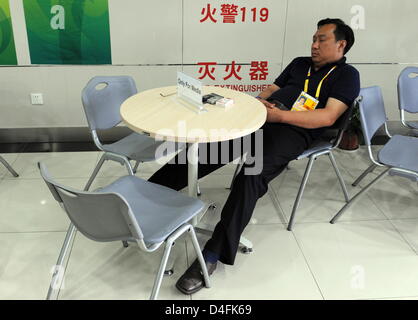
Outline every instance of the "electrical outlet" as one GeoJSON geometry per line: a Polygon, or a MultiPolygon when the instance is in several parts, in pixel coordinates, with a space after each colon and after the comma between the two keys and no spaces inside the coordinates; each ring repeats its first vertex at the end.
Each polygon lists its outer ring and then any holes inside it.
{"type": "Polygon", "coordinates": [[[31,93],[31,104],[34,105],[43,105],[43,97],[42,93],[31,93]]]}

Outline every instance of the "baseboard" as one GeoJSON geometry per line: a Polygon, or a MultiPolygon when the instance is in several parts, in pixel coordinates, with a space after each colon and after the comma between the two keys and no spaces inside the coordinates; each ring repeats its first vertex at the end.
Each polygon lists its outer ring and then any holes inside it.
{"type": "MultiPolygon", "coordinates": [[[[24,128],[0,129],[0,143],[51,143],[74,142],[93,142],[89,127],[66,127],[68,128],[58,127],[52,128],[24,128]]],[[[111,142],[116,141],[130,133],[131,131],[126,127],[119,126],[108,130],[98,131],[102,141],[107,142],[111,142]]]]}
{"type": "MultiPolygon", "coordinates": [[[[0,152],[23,152],[56,151],[82,151],[97,150],[94,144],[88,127],[69,127],[65,128],[28,128],[0,129],[0,152]]],[[[103,142],[110,143],[118,140],[127,135],[131,132],[129,128],[123,126],[119,126],[108,130],[100,131],[99,136],[103,142]]],[[[404,127],[397,121],[389,121],[388,124],[389,131],[392,135],[397,134],[406,135],[411,134],[411,131],[404,127]]],[[[382,127],[373,139],[372,143],[377,145],[386,143],[388,139],[382,127]]]]}

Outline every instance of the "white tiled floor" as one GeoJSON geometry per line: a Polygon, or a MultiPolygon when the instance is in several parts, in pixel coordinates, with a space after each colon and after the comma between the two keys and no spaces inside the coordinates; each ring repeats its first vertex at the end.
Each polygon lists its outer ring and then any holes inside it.
{"type": "MultiPolygon", "coordinates": [[[[173,285],[195,256],[190,240],[184,237],[175,247],[175,272],[173,276],[164,278],[159,297],[161,299],[418,299],[418,185],[398,177],[387,177],[350,210],[334,225],[328,224],[329,219],[343,206],[343,195],[327,158],[323,157],[316,162],[295,220],[294,231],[285,230],[306,162],[292,162],[290,168],[272,182],[269,191],[258,203],[251,221],[243,234],[254,243],[254,253],[247,255],[238,253],[235,266],[219,265],[212,278],[212,288],[203,290],[191,296],[182,295],[173,285]]],[[[45,299],[48,288],[52,269],[58,256],[69,221],[39,176],[36,162],[41,160],[45,162],[52,176],[65,185],[82,189],[100,156],[98,152],[51,153],[1,154],[21,176],[15,179],[0,164],[0,299],[45,299]]],[[[148,299],[162,250],[154,254],[143,253],[133,245],[126,249],[119,243],[95,243],[78,233],[73,244],[60,299],[148,299]]],[[[201,180],[202,199],[214,201],[218,210],[206,214],[203,221],[215,224],[229,192],[224,188],[229,185],[235,166],[230,165],[201,180]]],[[[335,155],[351,195],[359,189],[351,187],[351,183],[369,164],[364,148],[355,153],[336,151],[335,155]]],[[[108,184],[126,171],[119,164],[108,162],[92,187],[108,184]]],[[[148,178],[160,165],[147,163],[137,176],[148,178]]],[[[372,172],[361,184],[363,186],[377,174],[372,172]]],[[[208,236],[199,235],[199,241],[203,246],[208,236]]]]}

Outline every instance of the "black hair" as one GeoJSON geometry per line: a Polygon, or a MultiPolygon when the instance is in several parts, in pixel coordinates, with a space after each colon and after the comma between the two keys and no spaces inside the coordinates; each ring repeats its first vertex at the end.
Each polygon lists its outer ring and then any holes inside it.
{"type": "Polygon", "coordinates": [[[354,33],[351,27],[344,22],[344,21],[340,19],[336,19],[326,18],[327,19],[320,20],[317,25],[318,29],[322,26],[328,24],[334,24],[336,27],[334,31],[335,37],[337,41],[342,40],[346,40],[347,44],[344,50],[344,55],[350,50],[353,45],[355,41],[355,38],[354,33]]]}

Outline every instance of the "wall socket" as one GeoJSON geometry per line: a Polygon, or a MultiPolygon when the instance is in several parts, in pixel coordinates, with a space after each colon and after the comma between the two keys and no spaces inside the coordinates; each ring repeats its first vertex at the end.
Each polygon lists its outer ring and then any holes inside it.
{"type": "Polygon", "coordinates": [[[43,99],[43,94],[41,93],[31,93],[31,104],[34,105],[42,105],[44,104],[43,99]]]}

